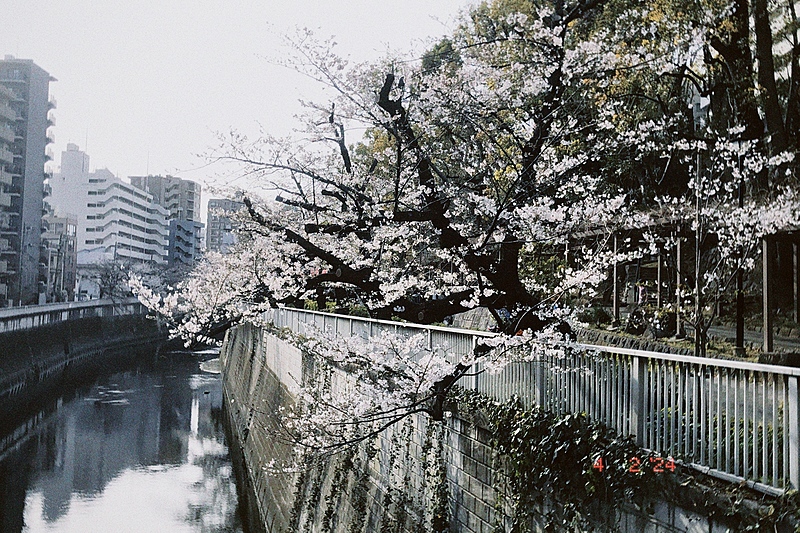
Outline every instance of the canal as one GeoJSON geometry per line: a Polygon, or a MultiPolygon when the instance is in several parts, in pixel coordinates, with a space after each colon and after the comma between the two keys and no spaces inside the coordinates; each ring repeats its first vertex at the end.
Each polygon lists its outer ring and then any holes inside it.
{"type": "Polygon", "coordinates": [[[222,409],[222,385],[210,353],[198,354],[172,352],[135,359],[124,368],[113,368],[83,377],[49,398],[41,407],[10,424],[0,422],[0,526],[2,533],[33,532],[171,532],[247,532],[238,510],[236,484],[227,447],[222,409]]]}

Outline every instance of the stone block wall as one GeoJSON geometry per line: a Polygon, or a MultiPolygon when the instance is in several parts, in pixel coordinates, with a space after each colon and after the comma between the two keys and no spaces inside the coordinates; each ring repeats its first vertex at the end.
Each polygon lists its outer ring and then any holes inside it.
{"type": "MultiPolygon", "coordinates": [[[[244,325],[228,332],[221,356],[225,388],[226,405],[233,436],[232,446],[240,475],[248,485],[246,501],[260,527],[269,533],[307,531],[312,533],[403,532],[413,533],[434,530],[437,515],[446,514],[451,532],[485,533],[509,530],[514,510],[503,472],[503,460],[492,448],[488,421],[479,413],[459,413],[438,423],[423,415],[412,416],[386,430],[354,451],[341,453],[326,461],[302,466],[298,471],[286,472],[274,465],[290,457],[292,448],[286,440],[276,413],[279,407],[293,402],[292,392],[301,371],[303,357],[297,348],[252,326],[244,325]]],[[[630,509],[610,518],[609,522],[624,532],[720,532],[726,529],[694,514],[666,504],[659,504],[654,515],[642,514],[630,509]]],[[[532,531],[542,531],[544,524],[533,520],[532,531]]]]}

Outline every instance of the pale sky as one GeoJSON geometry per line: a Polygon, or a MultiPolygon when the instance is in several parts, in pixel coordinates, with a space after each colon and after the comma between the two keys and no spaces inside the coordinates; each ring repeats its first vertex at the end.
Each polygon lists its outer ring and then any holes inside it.
{"type": "Polygon", "coordinates": [[[91,156],[91,168],[107,168],[119,176],[151,174],[170,174],[202,182],[213,179],[214,169],[204,168],[201,154],[215,144],[214,133],[236,129],[252,135],[261,123],[268,132],[283,136],[299,124],[291,118],[299,111],[298,97],[313,98],[319,91],[308,80],[270,62],[285,53],[280,36],[302,26],[312,29],[321,37],[337,36],[340,54],[357,61],[377,59],[389,48],[417,58],[430,42],[452,30],[457,12],[472,3],[468,0],[342,0],[336,1],[292,0],[127,0],[123,2],[104,0],[0,0],[0,57],[8,54],[33,61],[59,80],[50,85],[51,95],[57,99],[54,153],[56,166],[68,141],[77,144],[91,156]]]}

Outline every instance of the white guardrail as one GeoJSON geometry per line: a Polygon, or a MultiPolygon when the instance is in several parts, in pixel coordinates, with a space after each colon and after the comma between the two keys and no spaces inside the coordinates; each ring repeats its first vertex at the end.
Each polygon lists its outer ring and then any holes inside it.
{"type": "Polygon", "coordinates": [[[99,316],[103,317],[124,315],[143,314],[146,310],[136,297],[112,300],[110,299],[92,300],[81,302],[69,302],[6,308],[0,309],[0,333],[23,330],[68,320],[99,316]]]}
{"type": "MultiPolygon", "coordinates": [[[[579,345],[580,349],[561,357],[540,356],[536,361],[511,363],[498,373],[484,372],[480,363],[458,383],[502,402],[516,396],[528,407],[536,405],[557,413],[581,413],[616,430],[618,434],[635,436],[638,445],[722,479],[746,483],[757,490],[776,495],[788,489],[800,487],[800,396],[798,390],[800,368],[684,356],[596,345],[579,345]]],[[[438,347],[456,356],[470,352],[480,338],[491,337],[493,333],[432,326],[424,326],[294,309],[283,308],[266,312],[264,318],[279,327],[302,333],[302,324],[308,323],[344,335],[372,336],[386,330],[401,334],[426,333],[430,348],[438,347]]]]}

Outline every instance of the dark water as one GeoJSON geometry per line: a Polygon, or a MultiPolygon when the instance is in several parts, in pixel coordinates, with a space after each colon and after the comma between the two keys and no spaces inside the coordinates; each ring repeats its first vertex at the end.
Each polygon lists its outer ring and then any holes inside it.
{"type": "Polygon", "coordinates": [[[36,415],[18,423],[12,433],[0,437],[0,533],[31,532],[132,532],[243,532],[237,508],[236,485],[225,440],[222,410],[222,389],[219,375],[201,370],[198,355],[168,354],[138,362],[135,369],[102,376],[68,392],[36,415]]]}

